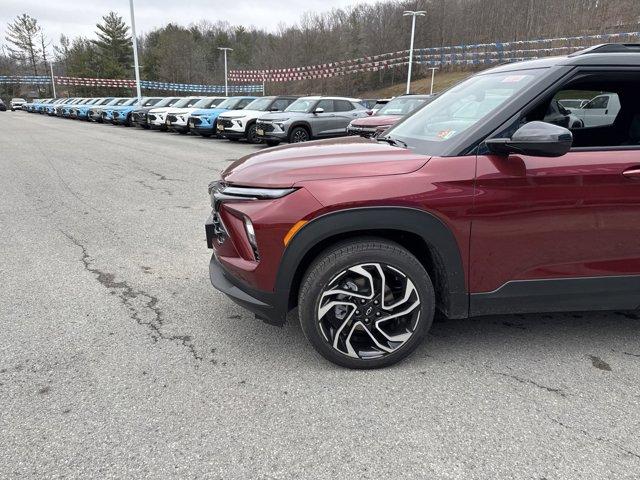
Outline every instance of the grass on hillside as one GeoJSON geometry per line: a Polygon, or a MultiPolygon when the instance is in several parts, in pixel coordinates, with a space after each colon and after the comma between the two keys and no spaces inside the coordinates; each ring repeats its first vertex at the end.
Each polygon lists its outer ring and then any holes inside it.
{"type": "MultiPolygon", "coordinates": [[[[436,71],[434,79],[434,94],[447,89],[457,83],[476,72],[473,71],[462,71],[442,72],[436,71]]],[[[402,83],[380,89],[367,91],[359,95],[360,98],[387,98],[397,96],[405,93],[406,89],[406,83],[402,83]]],[[[411,84],[411,93],[418,94],[428,94],[430,90],[431,78],[430,73],[425,77],[414,80],[411,84]]]]}

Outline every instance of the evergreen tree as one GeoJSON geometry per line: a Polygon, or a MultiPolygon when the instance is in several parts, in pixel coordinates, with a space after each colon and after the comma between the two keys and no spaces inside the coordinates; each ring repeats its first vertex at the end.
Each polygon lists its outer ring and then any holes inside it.
{"type": "Polygon", "coordinates": [[[99,67],[98,72],[100,76],[108,78],[120,78],[127,77],[130,73],[132,64],[133,52],[131,38],[128,33],[128,27],[120,16],[113,11],[102,17],[102,23],[97,24],[97,29],[96,34],[98,38],[92,41],[93,45],[97,48],[97,53],[99,60],[99,67]]]}
{"type": "Polygon", "coordinates": [[[37,43],[41,30],[36,19],[26,14],[21,14],[14,21],[8,25],[6,39],[9,43],[8,50],[11,57],[24,63],[29,63],[33,70],[33,75],[38,75],[38,70],[37,66],[40,53],[37,43]]]}

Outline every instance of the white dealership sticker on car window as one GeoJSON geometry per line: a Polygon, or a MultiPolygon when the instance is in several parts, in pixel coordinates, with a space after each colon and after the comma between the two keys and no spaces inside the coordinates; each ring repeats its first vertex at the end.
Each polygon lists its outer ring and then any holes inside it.
{"type": "Polygon", "coordinates": [[[529,76],[526,75],[509,75],[511,76],[507,76],[500,82],[505,83],[517,83],[524,79],[525,79],[529,76]]]}

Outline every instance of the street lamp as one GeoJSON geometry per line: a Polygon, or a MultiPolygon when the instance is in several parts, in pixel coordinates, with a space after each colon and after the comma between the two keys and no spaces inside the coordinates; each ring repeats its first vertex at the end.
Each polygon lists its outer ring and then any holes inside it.
{"type": "Polygon", "coordinates": [[[224,56],[225,76],[225,96],[229,97],[228,96],[228,82],[227,63],[227,52],[229,51],[233,51],[233,49],[232,48],[224,47],[218,47],[218,49],[224,51],[224,56]]]}
{"type": "Polygon", "coordinates": [[[134,64],[136,83],[137,94],[138,102],[138,106],[142,105],[141,104],[141,93],[140,78],[138,58],[137,41],[135,26],[134,7],[133,0],[129,0],[130,6],[131,24],[134,60],[134,64]]]}
{"type": "Polygon", "coordinates": [[[55,83],[54,76],[53,67],[53,63],[51,60],[49,63],[50,67],[51,79],[52,92],[54,100],[56,97],[55,83]]]}
{"type": "Polygon", "coordinates": [[[433,95],[434,79],[435,71],[439,69],[436,67],[430,67],[429,70],[431,70],[431,80],[430,95],[433,95]]]}
{"type": "Polygon", "coordinates": [[[412,70],[413,58],[414,42],[416,19],[417,16],[425,16],[427,11],[404,11],[403,16],[412,16],[412,26],[410,48],[408,73],[406,93],[409,94],[410,92],[410,86],[412,70]]]}

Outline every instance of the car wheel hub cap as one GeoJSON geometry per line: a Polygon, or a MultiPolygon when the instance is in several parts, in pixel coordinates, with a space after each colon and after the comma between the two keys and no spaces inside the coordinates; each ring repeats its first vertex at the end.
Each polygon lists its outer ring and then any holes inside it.
{"type": "Polygon", "coordinates": [[[419,321],[420,313],[420,297],[412,281],[402,271],[388,265],[377,263],[369,263],[353,266],[341,272],[332,279],[322,292],[317,310],[317,319],[319,327],[326,341],[337,351],[350,357],[362,359],[378,358],[391,354],[407,342],[413,334],[419,321]]]}

